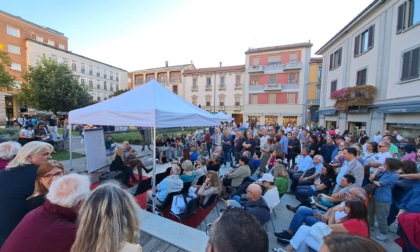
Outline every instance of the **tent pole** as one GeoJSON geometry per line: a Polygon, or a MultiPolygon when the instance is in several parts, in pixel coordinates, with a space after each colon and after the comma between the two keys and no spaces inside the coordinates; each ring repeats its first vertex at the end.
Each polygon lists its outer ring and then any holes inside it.
{"type": "Polygon", "coordinates": [[[155,147],[156,141],[156,127],[153,127],[153,136],[151,146],[153,143],[153,164],[152,183],[152,196],[153,204],[152,213],[155,213],[156,205],[156,145],[155,147]]]}
{"type": "MultiPolygon", "coordinates": [[[[72,162],[72,124],[68,124],[70,125],[70,129],[67,130],[71,131],[69,133],[69,151],[70,157],[69,155],[70,161],[70,171],[74,170],[73,169],[72,162]]],[[[66,126],[64,125],[64,127],[68,127],[66,126]]],[[[66,141],[65,138],[64,141],[66,141]]]]}

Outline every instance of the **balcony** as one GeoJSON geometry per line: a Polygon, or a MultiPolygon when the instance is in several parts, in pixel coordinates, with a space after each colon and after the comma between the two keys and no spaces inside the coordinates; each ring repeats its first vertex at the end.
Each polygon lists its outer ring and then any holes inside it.
{"type": "Polygon", "coordinates": [[[310,106],[319,106],[320,104],[320,103],[319,99],[308,99],[307,101],[307,105],[310,106]]]}
{"type": "Polygon", "coordinates": [[[282,84],[268,84],[264,85],[264,91],[281,91],[282,89],[282,84]]]}
{"type": "Polygon", "coordinates": [[[285,66],[284,70],[297,70],[302,68],[302,63],[300,62],[288,62],[290,63],[286,63],[285,66]]]}
{"type": "Polygon", "coordinates": [[[235,90],[241,90],[243,86],[243,84],[241,83],[236,83],[234,87],[235,90]]]}
{"type": "Polygon", "coordinates": [[[159,83],[167,83],[167,79],[168,78],[164,77],[159,78],[158,76],[159,83]]]}
{"type": "Polygon", "coordinates": [[[237,105],[234,106],[234,111],[241,111],[241,106],[237,105]]]}
{"type": "Polygon", "coordinates": [[[220,84],[219,87],[219,91],[222,90],[226,90],[226,85],[224,84],[220,84]]]}
{"type": "Polygon", "coordinates": [[[217,105],[217,110],[220,111],[224,111],[225,110],[225,106],[223,105],[219,105],[218,107],[217,105]]]}
{"type": "Polygon", "coordinates": [[[373,103],[375,96],[377,90],[375,86],[367,85],[363,85],[361,86],[356,86],[348,87],[341,89],[337,90],[332,93],[330,98],[336,101],[334,105],[335,108],[340,111],[346,111],[350,108],[359,107],[357,108],[365,107],[373,103]]]}
{"type": "Polygon", "coordinates": [[[176,77],[174,78],[170,78],[169,81],[170,82],[178,83],[181,82],[181,78],[180,77],[176,77]]]}
{"type": "Polygon", "coordinates": [[[207,111],[211,111],[212,109],[212,107],[210,106],[206,106],[202,107],[202,108],[207,111]]]}
{"type": "Polygon", "coordinates": [[[195,86],[193,85],[191,89],[192,92],[197,92],[198,91],[198,87],[196,84],[195,86]]]}
{"type": "Polygon", "coordinates": [[[247,68],[249,69],[247,69],[249,73],[262,72],[263,72],[263,66],[257,65],[259,66],[251,66],[247,68]]]}
{"type": "Polygon", "coordinates": [[[206,85],[205,87],[205,91],[212,91],[212,86],[210,85],[206,85]]]}
{"type": "Polygon", "coordinates": [[[273,74],[282,73],[284,71],[285,67],[285,65],[283,64],[279,64],[281,65],[277,65],[265,66],[264,65],[263,70],[265,74],[273,74]]]}

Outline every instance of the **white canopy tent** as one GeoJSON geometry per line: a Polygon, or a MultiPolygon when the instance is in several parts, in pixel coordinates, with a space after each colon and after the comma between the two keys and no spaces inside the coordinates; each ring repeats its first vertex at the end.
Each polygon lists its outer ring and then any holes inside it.
{"type": "Polygon", "coordinates": [[[223,112],[221,111],[220,111],[216,114],[215,115],[219,120],[224,121],[230,121],[234,119],[223,112]]]}
{"type": "MultiPolygon", "coordinates": [[[[75,110],[69,112],[69,124],[76,124],[109,125],[120,126],[132,126],[153,127],[153,141],[156,137],[156,128],[184,127],[199,126],[218,126],[221,120],[215,116],[188,102],[164,87],[155,80],[152,80],[139,87],[117,96],[99,103],[75,110]]],[[[153,170],[153,196],[156,191],[155,179],[156,173],[156,164],[154,161],[153,170]]],[[[156,157],[156,151],[154,148],[152,156],[156,157]]],[[[153,210],[155,210],[155,196],[154,195],[153,210]]],[[[71,154],[71,140],[70,143],[70,159],[72,159],[71,154]]]]}

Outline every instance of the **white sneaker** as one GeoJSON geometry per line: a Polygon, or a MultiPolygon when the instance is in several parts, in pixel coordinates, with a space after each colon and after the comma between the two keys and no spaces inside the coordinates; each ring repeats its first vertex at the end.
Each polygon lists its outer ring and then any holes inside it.
{"type": "Polygon", "coordinates": [[[388,235],[386,234],[381,234],[375,237],[375,238],[380,241],[384,241],[388,240],[388,235]]]}

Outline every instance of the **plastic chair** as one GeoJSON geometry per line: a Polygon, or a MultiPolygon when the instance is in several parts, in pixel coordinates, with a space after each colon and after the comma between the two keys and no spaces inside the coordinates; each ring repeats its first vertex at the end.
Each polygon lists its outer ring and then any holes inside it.
{"type": "MultiPolygon", "coordinates": [[[[198,205],[197,199],[191,199],[190,201],[186,203],[186,208],[184,212],[180,214],[175,214],[175,213],[171,211],[168,213],[178,219],[181,224],[183,219],[184,220],[191,215],[196,214],[196,212],[198,205]]],[[[199,222],[198,215],[196,215],[197,221],[198,224],[199,222]]],[[[186,195],[182,195],[184,196],[184,200],[186,201],[186,195]]]]}

